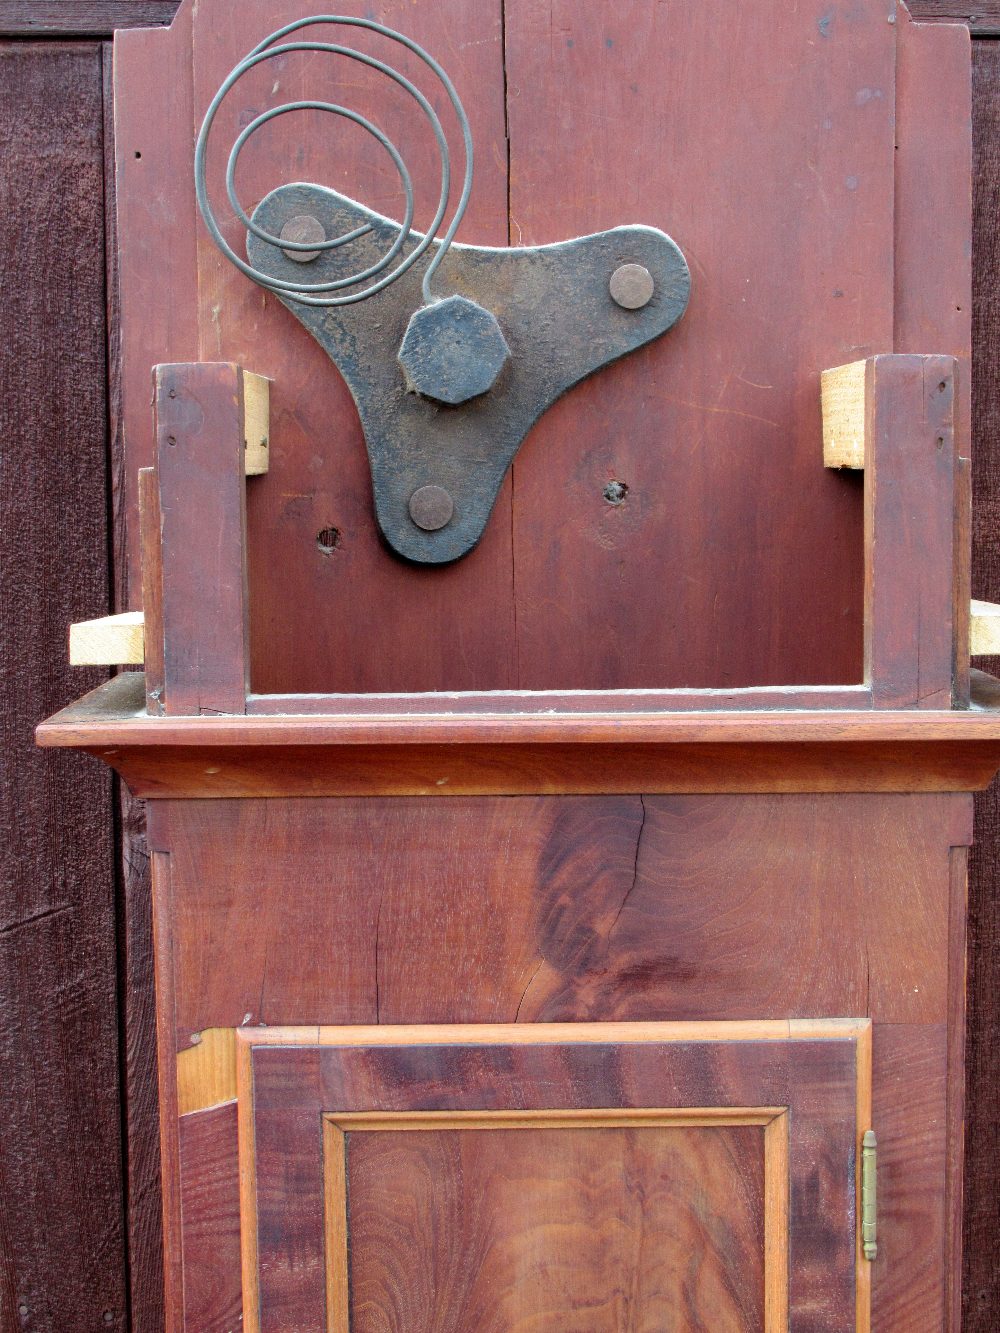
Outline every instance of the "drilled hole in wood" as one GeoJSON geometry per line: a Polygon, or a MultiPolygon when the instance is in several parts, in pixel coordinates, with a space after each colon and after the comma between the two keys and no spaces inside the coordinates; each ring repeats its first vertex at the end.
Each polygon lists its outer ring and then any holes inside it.
{"type": "Polygon", "coordinates": [[[604,499],[610,504],[614,506],[622,505],[628,493],[628,487],[626,483],[618,480],[611,480],[604,489],[603,494],[604,499]]]}
{"type": "Polygon", "coordinates": [[[341,533],[336,527],[326,527],[319,532],[316,537],[316,543],[321,553],[325,555],[331,554],[341,545],[341,533]]]}

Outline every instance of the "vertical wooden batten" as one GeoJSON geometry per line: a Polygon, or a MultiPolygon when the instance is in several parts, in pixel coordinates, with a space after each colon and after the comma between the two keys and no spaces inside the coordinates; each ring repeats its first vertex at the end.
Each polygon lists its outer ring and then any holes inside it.
{"type": "Polygon", "coordinates": [[[164,711],[171,714],[244,713],[250,670],[246,558],[245,441],[243,371],[235,365],[207,363],[156,367],[155,404],[162,564],[171,574],[162,580],[164,711]]]}
{"type": "Polygon", "coordinates": [[[950,356],[901,356],[873,357],[866,367],[865,391],[865,675],[872,688],[874,707],[940,708],[952,705],[955,669],[954,580],[956,460],[954,426],[955,400],[955,362],[950,356]]]}

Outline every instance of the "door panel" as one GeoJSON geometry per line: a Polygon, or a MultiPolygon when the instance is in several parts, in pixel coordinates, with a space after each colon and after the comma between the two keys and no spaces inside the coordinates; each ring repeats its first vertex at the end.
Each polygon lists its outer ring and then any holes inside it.
{"type": "MultiPolygon", "coordinates": [[[[546,1116],[512,1130],[500,1119],[464,1130],[459,1116],[447,1128],[343,1133],[332,1122],[325,1163],[328,1174],[346,1161],[350,1323],[343,1304],[330,1310],[330,1326],[360,1333],[382,1333],[387,1329],[479,1330],[483,1333],[558,1333],[571,1319],[573,1330],[634,1329],[643,1333],[698,1326],[700,1312],[712,1310],[712,1329],[735,1333],[764,1327],[764,1126],[720,1123],[710,1126],[579,1124],[546,1116]]],[[[332,1195],[327,1235],[337,1230],[345,1199],[332,1195]]]]}
{"type": "Polygon", "coordinates": [[[870,1027],[865,1019],[816,1023],[620,1024],[402,1028],[264,1029],[238,1032],[245,1328],[269,1333],[326,1328],[332,1333],[433,1333],[682,1330],[867,1329],[868,1263],[858,1259],[855,1219],[857,1144],[870,1119],[870,1027]]]}

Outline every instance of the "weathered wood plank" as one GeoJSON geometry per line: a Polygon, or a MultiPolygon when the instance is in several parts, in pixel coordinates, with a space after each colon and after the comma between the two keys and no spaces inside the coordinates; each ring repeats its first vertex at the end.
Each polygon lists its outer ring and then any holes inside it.
{"type": "Polygon", "coordinates": [[[119,29],[169,25],[176,11],[180,0],[0,0],[0,37],[19,37],[106,38],[119,29]]]}
{"type": "MultiPolygon", "coordinates": [[[[1000,1298],[1000,1230],[997,1226],[996,1200],[1000,1192],[1000,1124],[993,1110],[1000,1078],[1000,791],[996,783],[976,801],[976,839],[970,861],[969,930],[969,1008],[967,1056],[964,1327],[968,1333],[992,1333],[1000,1298]]],[[[974,208],[974,314],[973,593],[979,598],[1000,602],[1000,355],[1000,107],[1000,43],[980,42],[973,47],[975,181],[974,208]]],[[[984,659],[977,664],[995,673],[1000,668],[1000,658],[984,659]]]]}
{"type": "Polygon", "coordinates": [[[1000,35],[1000,0],[956,0],[905,0],[914,19],[922,23],[966,24],[973,37],[988,37],[1000,35]]]}
{"type": "Polygon", "coordinates": [[[109,611],[105,370],[102,77],[99,45],[0,44],[0,202],[6,238],[0,256],[0,343],[8,367],[0,407],[0,630],[2,762],[0,766],[0,853],[4,891],[0,905],[0,1238],[0,1326],[7,1330],[127,1329],[120,1131],[112,790],[106,776],[71,754],[53,760],[33,748],[32,727],[40,717],[108,673],[69,668],[64,648],[67,623],[109,611]]]}

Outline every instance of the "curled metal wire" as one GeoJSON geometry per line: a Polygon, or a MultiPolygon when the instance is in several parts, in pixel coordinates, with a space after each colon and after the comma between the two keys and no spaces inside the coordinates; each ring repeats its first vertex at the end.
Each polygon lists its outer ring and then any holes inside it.
{"type": "Polygon", "coordinates": [[[258,44],[229,74],[210,103],[198,136],[195,153],[195,188],[200,213],[217,246],[238,269],[255,282],[289,300],[316,306],[340,306],[356,303],[384,289],[410,269],[433,244],[447,212],[451,190],[451,160],[448,142],[437,113],[421,90],[391,65],[350,47],[316,41],[282,41],[299,29],[325,23],[371,30],[407,48],[432,70],[445,90],[458,119],[464,143],[465,171],[461,196],[439,246],[422,278],[423,301],[432,302],[431,283],[461,223],[472,190],[473,146],[469,121],[453,84],[440,64],[414,40],[371,19],[320,14],[281,27],[258,44]],[[368,224],[327,240],[290,241],[268,232],[249,218],[236,195],[235,177],[240,154],[251,135],[273,118],[298,110],[320,110],[350,120],[374,136],[392,159],[405,195],[404,218],[397,237],[377,262],[354,274],[324,282],[309,283],[285,281],[269,275],[241,258],[226,241],[213,213],[206,182],[207,145],[215,117],[225,96],[245,73],[273,57],[299,51],[317,51],[346,57],[383,73],[415,99],[428,120],[438,146],[441,163],[441,193],[433,221],[413,249],[393,266],[409,235],[414,213],[414,194],[411,176],[395,144],[375,125],[361,114],[332,102],[308,100],[288,102],[260,114],[241,131],[230,152],[226,172],[226,190],[233,209],[249,232],[263,241],[285,251],[325,251],[344,246],[373,230],[368,224]],[[343,291],[374,279],[359,291],[343,291]]]}

